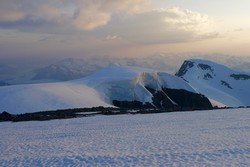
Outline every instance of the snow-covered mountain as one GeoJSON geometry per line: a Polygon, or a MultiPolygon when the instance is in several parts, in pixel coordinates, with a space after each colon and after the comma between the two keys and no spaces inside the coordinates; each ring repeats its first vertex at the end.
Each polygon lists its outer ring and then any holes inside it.
{"type": "Polygon", "coordinates": [[[188,84],[179,78],[173,75],[167,74],[169,73],[159,72],[154,70],[136,67],[128,67],[112,66],[99,71],[92,75],[76,82],[83,83],[95,89],[99,92],[101,92],[102,96],[108,103],[112,103],[117,106],[124,107],[142,107],[142,105],[153,106],[159,108],[169,108],[177,106],[185,107],[189,107],[204,108],[209,107],[209,103],[206,98],[199,94],[188,84]],[[138,102],[144,103],[139,105],[138,102]],[[193,98],[191,101],[191,97],[193,98]]]}
{"type": "Polygon", "coordinates": [[[32,82],[39,82],[44,80],[59,81],[65,81],[74,79],[78,79],[92,74],[92,73],[107,67],[115,65],[124,66],[133,66],[145,68],[149,68],[158,70],[162,71],[173,72],[177,70],[176,63],[181,65],[182,61],[180,60],[176,62],[175,59],[168,57],[168,60],[162,56],[150,56],[152,57],[140,58],[119,58],[115,57],[95,58],[67,58],[57,62],[35,70],[34,72],[35,74],[32,79],[32,82]]]}
{"type": "Polygon", "coordinates": [[[192,59],[184,62],[180,69],[175,75],[182,78],[186,81],[196,90],[211,99],[211,101],[216,102],[221,106],[237,107],[240,106],[250,106],[250,74],[236,71],[224,66],[210,61],[194,59],[192,59]]]}
{"type": "Polygon", "coordinates": [[[0,87],[0,111],[5,111],[13,113],[19,113],[70,108],[106,106],[130,107],[145,107],[168,108],[184,107],[185,108],[210,108],[211,105],[207,98],[197,92],[187,83],[178,77],[162,72],[158,72],[154,70],[132,67],[128,67],[112,66],[99,71],[92,75],[81,79],[64,82],[40,84],[35,84],[17,85],[4,87],[0,87]]]}
{"type": "Polygon", "coordinates": [[[82,56],[77,58],[75,57],[61,59],[58,57],[47,57],[36,59],[25,58],[5,60],[0,60],[0,80],[8,83],[12,85],[21,84],[42,83],[60,81],[66,81],[74,79],[78,79],[89,75],[101,69],[115,64],[122,66],[134,66],[138,67],[154,69],[160,71],[164,71],[172,74],[179,70],[179,66],[180,67],[184,60],[192,58],[203,59],[207,59],[216,61],[221,64],[224,64],[233,69],[249,72],[250,57],[243,57],[224,55],[220,55],[216,54],[212,55],[198,55],[191,53],[189,54],[173,55],[161,53],[157,53],[157,54],[140,57],[132,57],[98,56],[90,57],[82,56]]]}

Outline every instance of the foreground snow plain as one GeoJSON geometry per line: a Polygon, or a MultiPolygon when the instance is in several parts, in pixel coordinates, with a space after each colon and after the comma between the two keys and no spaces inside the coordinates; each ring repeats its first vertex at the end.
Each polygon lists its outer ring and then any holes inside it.
{"type": "Polygon", "coordinates": [[[12,123],[8,122],[0,123],[0,130],[1,134],[0,143],[0,166],[250,166],[250,109],[229,109],[227,110],[197,111],[193,112],[180,112],[156,114],[138,115],[100,116],[61,120],[56,120],[41,122],[26,122],[12,123]]]}

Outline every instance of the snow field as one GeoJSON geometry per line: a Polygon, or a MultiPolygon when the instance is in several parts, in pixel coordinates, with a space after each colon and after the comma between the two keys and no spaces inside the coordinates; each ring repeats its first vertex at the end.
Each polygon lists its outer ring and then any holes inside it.
{"type": "Polygon", "coordinates": [[[62,82],[60,83],[50,83],[38,84],[16,85],[12,86],[0,87],[0,112],[5,111],[9,112],[12,114],[16,114],[32,112],[44,111],[61,109],[91,107],[101,106],[110,107],[112,106],[103,101],[97,92],[93,89],[85,85],[67,82],[62,82]]]}
{"type": "Polygon", "coordinates": [[[160,114],[136,115],[100,116],[62,120],[56,120],[41,122],[0,123],[0,130],[1,134],[0,143],[0,166],[250,166],[250,109],[241,109],[235,110],[231,110],[222,110],[166,113],[160,114]]]}

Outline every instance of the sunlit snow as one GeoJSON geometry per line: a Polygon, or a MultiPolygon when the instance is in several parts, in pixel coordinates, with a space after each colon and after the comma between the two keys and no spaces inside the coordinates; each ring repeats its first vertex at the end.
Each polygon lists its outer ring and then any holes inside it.
{"type": "Polygon", "coordinates": [[[100,116],[63,120],[57,120],[41,122],[0,123],[0,130],[1,134],[0,143],[0,166],[250,166],[250,109],[229,109],[227,110],[197,111],[193,112],[182,112],[155,114],[137,115],[100,116]]]}
{"type": "Polygon", "coordinates": [[[59,83],[50,83],[38,84],[16,85],[12,86],[0,87],[0,112],[7,111],[13,114],[17,114],[29,112],[33,112],[50,110],[65,109],[71,108],[90,107],[104,106],[107,107],[111,106],[103,101],[95,90],[82,84],[78,84],[66,82],[59,83]]]}

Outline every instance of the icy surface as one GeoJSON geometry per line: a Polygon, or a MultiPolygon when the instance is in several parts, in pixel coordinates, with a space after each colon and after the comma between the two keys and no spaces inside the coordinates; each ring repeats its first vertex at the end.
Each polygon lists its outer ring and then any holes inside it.
{"type": "Polygon", "coordinates": [[[62,120],[57,120],[41,122],[0,123],[0,130],[1,134],[0,143],[0,166],[250,166],[250,109],[240,109],[236,110],[221,110],[189,112],[183,112],[156,114],[142,115],[101,116],[62,120]]]}

